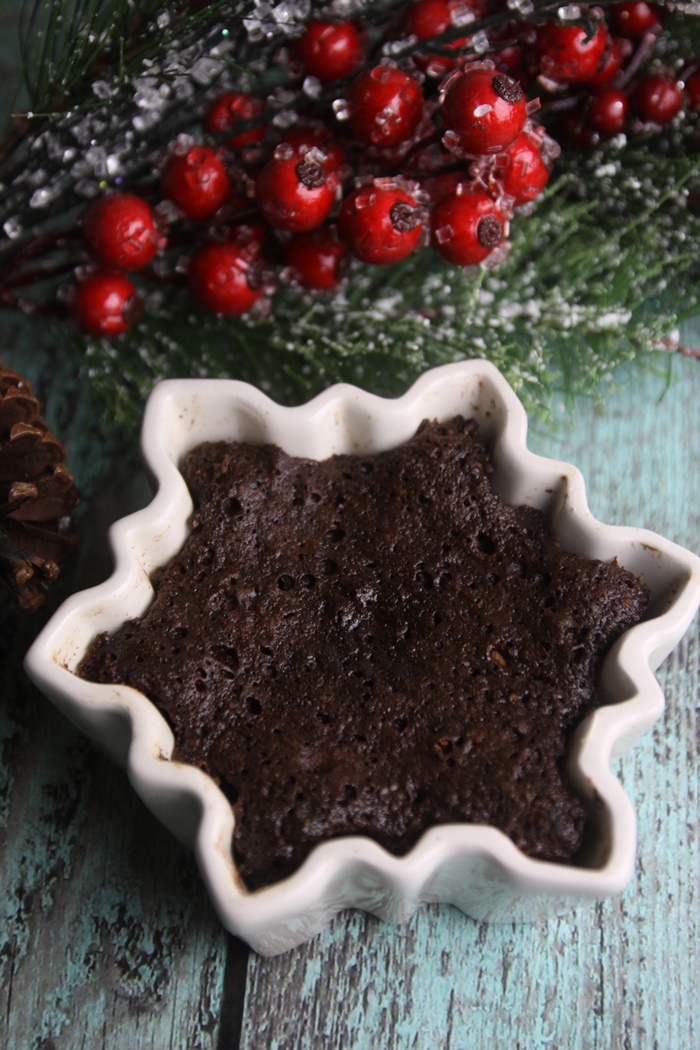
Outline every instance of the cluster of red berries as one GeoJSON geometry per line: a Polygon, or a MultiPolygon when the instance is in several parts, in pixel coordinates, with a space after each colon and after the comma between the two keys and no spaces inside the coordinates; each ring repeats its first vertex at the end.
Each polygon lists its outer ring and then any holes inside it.
{"type": "MultiPolygon", "coordinates": [[[[73,292],[73,316],[84,329],[105,337],[125,332],[138,312],[139,298],[127,272],[145,268],[166,248],[179,256],[169,276],[179,280],[183,244],[187,245],[186,281],[191,296],[203,309],[226,316],[248,312],[280,279],[318,290],[335,288],[344,277],[350,257],[375,265],[393,264],[428,243],[442,257],[458,267],[499,261],[514,211],[534,200],[546,185],[558,146],[532,118],[540,93],[575,101],[568,115],[580,114],[579,95],[587,97],[586,120],[602,134],[621,129],[611,126],[609,98],[624,67],[626,48],[618,42],[653,30],[640,28],[642,3],[621,3],[612,8],[611,33],[600,13],[592,35],[578,25],[549,22],[537,28],[520,22],[494,32],[490,51],[476,62],[467,22],[486,13],[490,0],[413,0],[387,31],[388,39],[423,42],[464,26],[465,35],[436,51],[416,49],[409,59],[368,62],[364,29],[352,21],[312,20],[294,47],[281,56],[305,84],[312,77],[331,100],[325,109],[273,115],[264,100],[238,90],[215,97],[204,117],[204,132],[217,137],[216,147],[179,139],[160,168],[159,202],[153,208],[139,195],[111,193],[90,206],[82,222],[85,244],[100,269],[89,271],[73,292]]],[[[638,77],[632,98],[642,119],[658,122],[672,107],[647,79],[638,77]]]]}
{"type": "Polygon", "coordinates": [[[587,40],[581,27],[548,24],[536,34],[523,35],[523,51],[527,52],[529,39],[541,51],[539,85],[551,93],[555,101],[551,108],[560,107],[555,133],[558,140],[586,148],[617,135],[668,125],[685,110],[689,113],[700,111],[700,71],[696,64],[682,70],[652,62],[654,46],[669,10],[663,5],[643,2],[620,2],[595,15],[598,21],[596,33],[587,40]],[[564,76],[556,56],[559,46],[568,52],[564,76]]]}

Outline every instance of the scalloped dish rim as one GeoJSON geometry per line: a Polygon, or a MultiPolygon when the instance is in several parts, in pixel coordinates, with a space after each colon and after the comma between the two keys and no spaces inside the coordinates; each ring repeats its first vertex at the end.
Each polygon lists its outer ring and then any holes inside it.
{"type": "Polygon", "coordinates": [[[477,920],[535,921],[587,899],[600,899],[621,892],[633,874],[637,827],[632,805],[610,764],[661,716],[665,701],[653,671],[680,641],[700,604],[700,558],[649,530],[602,524],[589,511],[581,472],[569,464],[535,455],[526,446],[527,418],[520,401],[496,367],[482,359],[441,366],[424,373],[401,398],[383,399],[346,384],[334,385],[304,405],[292,408],[278,405],[253,386],[234,380],[168,380],[156,385],[147,403],[142,430],[142,452],[157,491],[147,507],[115,523],[109,533],[115,561],[113,574],[101,584],[72,596],[57,610],[32,645],[24,661],[29,676],[76,725],[127,769],[133,787],[152,812],[182,841],[193,847],[205,882],[223,925],[265,956],[281,953],[314,936],[338,911],[355,906],[391,921],[406,921],[422,903],[452,903],[477,920]],[[173,734],[154,705],[134,688],[89,683],[73,673],[93,636],[142,613],[153,593],[148,575],[174,555],[185,540],[192,504],[178,465],[185,452],[202,441],[224,439],[278,444],[290,454],[322,459],[336,452],[373,452],[399,445],[410,438],[424,418],[446,419],[459,414],[476,417],[493,450],[495,489],[511,503],[528,503],[546,511],[553,533],[567,549],[606,561],[614,557],[649,583],[652,595],[650,615],[620,638],[602,662],[599,678],[603,705],[581,723],[572,740],[568,772],[593,816],[594,832],[585,867],[528,859],[500,830],[462,823],[428,829],[410,853],[398,858],[365,837],[338,838],[316,847],[300,869],[284,881],[254,892],[244,890],[232,859],[233,812],[217,784],[195,767],[172,761],[173,734]]]}

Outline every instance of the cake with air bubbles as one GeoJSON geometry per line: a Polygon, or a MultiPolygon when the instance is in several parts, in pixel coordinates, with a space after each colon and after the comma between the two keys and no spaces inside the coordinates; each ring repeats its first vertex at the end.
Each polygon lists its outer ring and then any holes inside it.
{"type": "Polygon", "coordinates": [[[93,681],[130,684],[153,700],[174,730],[177,759],[197,765],[215,779],[235,809],[234,858],[247,888],[257,889],[290,875],[319,843],[341,835],[366,835],[399,856],[409,851],[428,828],[460,822],[498,826],[529,857],[571,863],[580,849],[586,812],[562,771],[570,732],[599,702],[594,684],[598,663],[611,644],[645,614],[649,588],[617,563],[594,561],[567,552],[549,534],[541,510],[507,505],[491,488],[492,463],[476,423],[458,417],[443,424],[425,421],[406,444],[378,455],[338,455],[320,462],[288,455],[277,447],[207,442],[189,453],[182,469],[195,505],[188,542],[154,577],[155,596],[145,615],[95,639],[79,671],[93,681]]]}
{"type": "Polygon", "coordinates": [[[141,443],[156,493],[150,505],[111,526],[115,570],[104,582],[67,600],[36,638],[25,661],[30,676],[69,718],[128,770],[129,782],[152,812],[194,852],[222,924],[264,955],[276,955],[312,937],[343,908],[361,908],[385,920],[404,922],[424,903],[450,903],[479,921],[536,921],[621,892],[632,876],[636,852],[634,810],[611,766],[663,712],[664,699],[653,671],[678,643],[700,603],[700,559],[649,530],[603,524],[588,509],[582,476],[572,465],[538,456],[526,447],[526,412],[503,377],[490,363],[476,359],[428,371],[401,397],[390,401],[346,385],[334,386],[298,408],[281,407],[247,383],[184,379],[160,384],[148,399],[141,443]],[[79,673],[97,637],[119,638],[150,617],[162,619],[163,636],[134,651],[134,661],[190,680],[186,700],[160,696],[160,682],[91,681],[79,673]],[[593,693],[566,694],[557,717],[550,713],[565,691],[553,678],[579,679],[589,660],[596,665],[593,693]],[[641,580],[649,599],[640,621],[625,630],[620,614],[641,580]],[[535,571],[529,556],[540,530],[557,571],[535,571]],[[233,750],[222,743],[231,734],[217,716],[224,708],[242,721],[233,750]],[[191,600],[204,613],[190,625],[172,611],[191,600]],[[222,569],[222,552],[228,543],[241,546],[234,570],[222,569]],[[382,517],[372,506],[370,479],[381,474],[382,517]],[[566,609],[583,567],[588,577],[577,608],[566,609]],[[209,622],[236,626],[236,637],[214,638],[209,622]],[[606,605],[600,590],[609,572],[618,601],[606,605]],[[362,548],[361,521],[369,522],[376,554],[362,548]],[[532,676],[536,637],[542,651],[541,683],[532,676]],[[209,542],[208,506],[222,536],[209,542]],[[486,499],[459,492],[473,482],[486,499]],[[274,494],[276,507],[262,514],[258,508],[274,494]],[[312,638],[298,637],[305,616],[312,638]],[[468,630],[463,601],[475,619],[468,630]]]}

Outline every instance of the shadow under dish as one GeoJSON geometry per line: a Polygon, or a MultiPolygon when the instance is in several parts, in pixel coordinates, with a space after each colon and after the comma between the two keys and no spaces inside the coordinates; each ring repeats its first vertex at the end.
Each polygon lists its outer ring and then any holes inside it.
{"type": "Polygon", "coordinates": [[[345,835],[367,835],[395,854],[405,854],[430,826],[462,822],[498,827],[529,857],[571,863],[581,846],[587,811],[567,783],[563,769],[570,732],[599,704],[595,686],[597,666],[612,642],[645,614],[648,587],[622,567],[567,553],[549,534],[541,511],[506,505],[491,489],[492,464],[475,422],[457,418],[447,424],[423,423],[412,440],[391,451],[369,456],[342,455],[320,462],[287,456],[279,447],[204,443],[188,455],[182,470],[195,504],[190,536],[179,554],[154,574],[155,597],[144,616],[94,640],[78,671],[85,679],[131,685],[152,699],[173,727],[176,760],[194,764],[216,779],[235,810],[234,859],[245,886],[252,891],[291,875],[320,841],[345,835]]]}

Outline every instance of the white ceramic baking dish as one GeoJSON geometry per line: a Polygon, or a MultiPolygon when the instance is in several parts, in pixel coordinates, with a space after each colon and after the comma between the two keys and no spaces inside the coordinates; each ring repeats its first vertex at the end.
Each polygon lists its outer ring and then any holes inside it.
{"type": "Polygon", "coordinates": [[[25,660],[28,674],[71,720],[127,769],[133,787],[153,813],[180,839],[193,847],[205,881],[223,924],[262,954],[278,954],[314,936],[340,909],[359,907],[387,920],[406,921],[423,902],[449,902],[479,920],[512,921],[539,919],[586,899],[597,899],[621,892],[631,876],[635,855],[635,817],[632,805],[612,771],[611,764],[662,714],[664,699],[653,672],[681,638],[700,603],[700,558],[646,530],[605,525],[590,515],[581,474],[571,465],[533,455],[526,447],[527,418],[519,400],[496,368],[483,360],[446,365],[425,374],[398,400],[384,400],[348,385],[334,386],[302,407],[282,408],[253,387],[236,381],[176,380],[157,385],[147,404],[142,434],[143,453],[157,491],[151,505],[113,525],[110,535],[116,565],[109,580],[66,601],[37,638],[25,660]],[[447,419],[457,414],[476,418],[493,451],[496,490],[509,502],[545,509],[553,533],[567,549],[591,558],[617,561],[647,581],[652,595],[649,616],[617,641],[600,669],[600,690],[605,703],[579,727],[571,747],[568,771],[590,811],[588,843],[580,866],[563,865],[529,859],[495,828],[459,824],[428,829],[410,854],[397,858],[362,836],[342,838],[319,845],[293,877],[251,893],[242,886],[231,854],[233,815],[228,802],[213,781],[194,767],[170,760],[174,737],[153,703],[132,688],[94,685],[74,673],[93,637],[143,613],[151,598],[150,573],[173,557],[186,539],[192,504],[178,466],[186,452],[202,441],[223,439],[280,445],[289,454],[321,459],[336,453],[368,453],[397,446],[413,435],[422,419],[447,419]]]}

